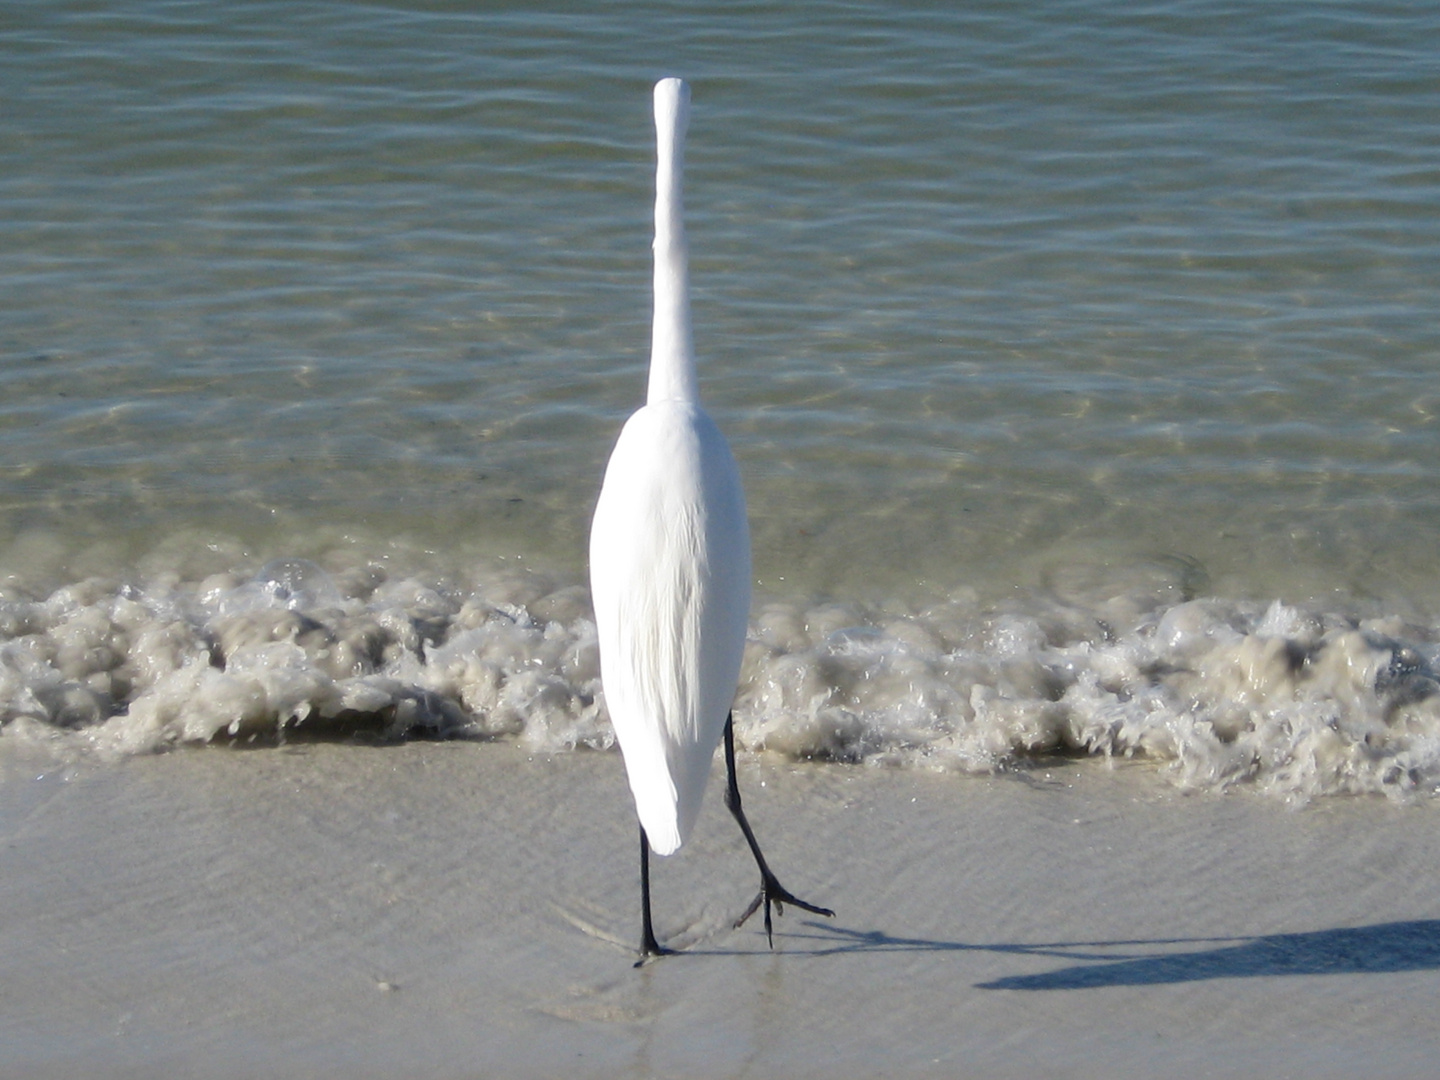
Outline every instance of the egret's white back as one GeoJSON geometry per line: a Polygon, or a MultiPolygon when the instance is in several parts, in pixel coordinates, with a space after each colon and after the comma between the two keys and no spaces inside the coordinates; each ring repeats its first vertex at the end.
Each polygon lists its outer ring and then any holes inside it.
{"type": "Polygon", "coordinates": [[[647,402],[624,426],[607,468],[591,531],[590,568],[606,704],[622,748],[639,818],[656,853],[669,855],[683,843],[697,817],[713,756],[733,700],[743,654],[750,598],[750,550],[743,492],[736,464],[722,434],[699,405],[689,319],[687,255],[681,198],[683,147],[688,114],[688,87],[679,80],[663,80],[656,86],[657,166],[654,329],[647,402]]]}

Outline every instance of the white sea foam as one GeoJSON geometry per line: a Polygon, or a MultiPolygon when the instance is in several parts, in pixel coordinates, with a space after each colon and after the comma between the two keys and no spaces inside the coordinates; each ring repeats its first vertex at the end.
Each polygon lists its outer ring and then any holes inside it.
{"type": "MultiPolygon", "coordinates": [[[[1179,596],[1178,579],[1083,602],[1042,591],[997,607],[964,592],[906,611],[841,604],[768,604],[755,612],[734,716],[741,745],[791,756],[933,769],[998,770],[1050,753],[1152,760],[1182,787],[1211,791],[1241,784],[1293,801],[1340,793],[1431,794],[1440,786],[1440,631],[1433,625],[1294,607],[1179,596]]],[[[313,563],[287,559],[253,574],[129,583],[88,578],[40,596],[13,582],[0,591],[0,746],[45,743],[60,751],[114,757],[191,744],[318,738],[480,737],[513,739],[538,752],[611,748],[587,592],[533,573],[488,571],[468,587],[392,575],[372,565],[329,574],[313,563]]]]}

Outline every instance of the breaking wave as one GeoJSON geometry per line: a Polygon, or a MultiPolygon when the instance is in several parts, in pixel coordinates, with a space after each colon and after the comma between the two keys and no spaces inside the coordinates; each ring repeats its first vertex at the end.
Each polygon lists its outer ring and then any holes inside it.
{"type": "MultiPolygon", "coordinates": [[[[1121,757],[1153,762],[1184,789],[1220,790],[1241,784],[1292,801],[1337,794],[1430,795],[1440,788],[1440,632],[1435,625],[1395,618],[1366,618],[1286,604],[1183,597],[1177,581],[1081,603],[1041,591],[997,606],[963,592],[918,607],[771,603],[755,611],[735,712],[739,743],[790,757],[919,768],[993,772],[1049,755],[1121,757]]],[[[61,752],[118,757],[189,744],[238,744],[308,738],[509,738],[538,753],[613,746],[605,712],[587,590],[528,571],[490,572],[464,586],[395,575],[376,565],[331,574],[304,560],[281,560],[253,574],[143,583],[88,578],[40,596],[15,583],[0,587],[0,746],[46,744],[61,752]]]]}

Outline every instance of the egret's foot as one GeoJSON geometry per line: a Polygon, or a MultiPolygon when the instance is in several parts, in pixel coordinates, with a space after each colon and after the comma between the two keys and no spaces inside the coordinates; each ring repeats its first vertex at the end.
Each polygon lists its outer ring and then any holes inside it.
{"type": "Polygon", "coordinates": [[[768,874],[762,877],[762,888],[733,926],[738,929],[764,904],[764,925],[769,946],[773,950],[773,935],[771,909],[773,903],[776,914],[783,915],[783,906],[787,904],[826,917],[834,917],[834,912],[829,909],[814,905],[795,896],[783,887],[773,875],[768,874]]]}
{"type": "Polygon", "coordinates": [[[663,956],[676,955],[679,951],[662,947],[657,944],[642,946],[640,958],[632,966],[637,969],[645,966],[663,956]]]}
{"type": "Polygon", "coordinates": [[[663,956],[674,955],[678,951],[661,946],[655,938],[648,925],[643,932],[639,958],[633,966],[638,969],[663,956]]]}

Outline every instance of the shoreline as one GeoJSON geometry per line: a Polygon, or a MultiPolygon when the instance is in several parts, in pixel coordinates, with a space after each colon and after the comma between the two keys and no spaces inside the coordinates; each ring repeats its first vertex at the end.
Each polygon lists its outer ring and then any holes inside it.
{"type": "Polygon", "coordinates": [[[368,747],[318,743],[259,750],[193,749],[40,775],[13,756],[3,762],[0,963],[5,973],[0,1075],[382,1076],[904,1076],[1287,1076],[1417,1075],[1440,1047],[1428,1004],[1440,988],[1440,846],[1430,805],[1396,807],[1374,799],[1327,799],[1295,811],[1251,795],[1182,795],[1146,769],[1080,761],[993,777],[789,763],[746,754],[739,765],[748,812],[777,874],[797,894],[837,909],[833,922],[787,910],[768,951],[758,922],[728,928],[754,892],[753,866],[713,784],[692,842],[654,867],[657,934],[686,953],[632,970],[638,919],[632,812],[617,753],[529,756],[513,745],[457,742],[368,747]]]}

